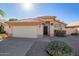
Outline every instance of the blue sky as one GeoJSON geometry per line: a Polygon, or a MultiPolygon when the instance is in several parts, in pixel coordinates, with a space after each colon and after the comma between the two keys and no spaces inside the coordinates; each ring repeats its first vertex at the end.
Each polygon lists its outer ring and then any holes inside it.
{"type": "Polygon", "coordinates": [[[7,3],[1,4],[0,2],[0,9],[2,9],[6,12],[6,16],[4,17],[5,19],[9,18],[7,19],[12,18],[23,19],[28,18],[32,18],[42,16],[57,16],[57,18],[65,22],[66,23],[74,22],[75,21],[79,21],[79,4],[76,3],[72,4],[74,3],[67,4],[69,3],[62,3],[64,4],[60,3],[42,3],[32,4],[32,9],[30,10],[25,9],[24,11],[24,9],[20,4],[16,3],[17,4],[13,3],[7,3]]]}

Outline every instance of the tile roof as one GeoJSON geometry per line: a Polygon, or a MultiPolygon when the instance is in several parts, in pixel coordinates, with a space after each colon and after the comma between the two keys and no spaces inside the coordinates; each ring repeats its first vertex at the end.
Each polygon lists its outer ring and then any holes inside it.
{"type": "Polygon", "coordinates": [[[6,23],[13,26],[29,26],[40,25],[43,23],[41,22],[35,22],[29,21],[31,22],[25,21],[7,21],[9,22],[4,22],[6,23]]]}

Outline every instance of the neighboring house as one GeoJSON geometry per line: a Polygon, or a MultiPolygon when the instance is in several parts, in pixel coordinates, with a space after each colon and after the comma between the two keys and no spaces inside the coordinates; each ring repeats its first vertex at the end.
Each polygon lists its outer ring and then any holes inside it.
{"type": "Polygon", "coordinates": [[[79,35],[79,22],[75,22],[68,24],[66,27],[66,33],[67,35],[71,35],[73,33],[78,33],[79,35]]]}
{"type": "Polygon", "coordinates": [[[19,20],[17,21],[8,21],[4,23],[8,24],[7,30],[6,30],[8,34],[12,35],[12,37],[17,37],[30,38],[38,38],[42,37],[46,35],[47,36],[54,37],[54,30],[65,30],[65,28],[66,24],[60,21],[56,20],[56,16],[41,16],[43,17],[32,18],[19,20]]]}

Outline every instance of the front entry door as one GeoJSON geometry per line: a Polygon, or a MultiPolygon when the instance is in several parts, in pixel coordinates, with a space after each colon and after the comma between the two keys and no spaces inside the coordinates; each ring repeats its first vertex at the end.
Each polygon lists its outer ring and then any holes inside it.
{"type": "Polygon", "coordinates": [[[44,35],[48,35],[48,26],[44,26],[44,35]]]}

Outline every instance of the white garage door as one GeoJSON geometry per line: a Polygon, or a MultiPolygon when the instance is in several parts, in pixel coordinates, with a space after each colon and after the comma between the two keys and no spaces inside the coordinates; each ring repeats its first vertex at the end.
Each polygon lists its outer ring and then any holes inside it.
{"type": "Polygon", "coordinates": [[[37,36],[37,27],[35,26],[18,26],[14,27],[12,31],[13,37],[17,37],[30,38],[36,38],[37,36]]]}

